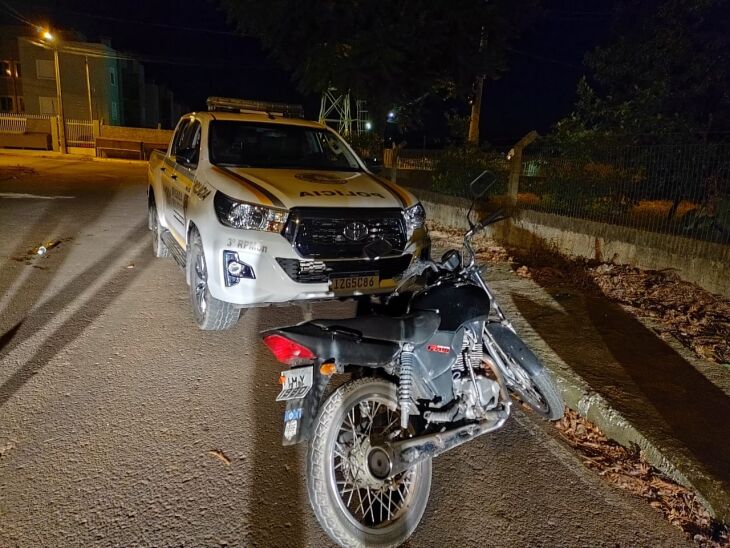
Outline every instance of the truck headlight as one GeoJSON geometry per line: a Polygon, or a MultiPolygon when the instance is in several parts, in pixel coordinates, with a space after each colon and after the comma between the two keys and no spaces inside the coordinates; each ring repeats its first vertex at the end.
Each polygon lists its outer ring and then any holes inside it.
{"type": "Polygon", "coordinates": [[[423,228],[426,216],[425,210],[421,204],[417,202],[417,204],[405,210],[404,215],[407,225],[409,233],[410,235],[416,229],[423,228]]]}
{"type": "Polygon", "coordinates": [[[275,232],[282,232],[288,216],[287,210],[266,207],[235,200],[220,192],[216,192],[214,199],[214,205],[218,219],[223,224],[234,228],[275,232]]]}

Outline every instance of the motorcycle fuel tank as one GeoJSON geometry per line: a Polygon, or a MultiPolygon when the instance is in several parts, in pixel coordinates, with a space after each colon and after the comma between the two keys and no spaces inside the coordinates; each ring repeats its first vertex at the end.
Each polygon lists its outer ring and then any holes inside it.
{"type": "Polygon", "coordinates": [[[455,331],[464,323],[477,318],[487,316],[490,310],[490,302],[489,298],[482,288],[468,282],[448,280],[423,290],[412,298],[410,310],[434,310],[440,314],[441,322],[438,329],[448,331],[455,331]]]}

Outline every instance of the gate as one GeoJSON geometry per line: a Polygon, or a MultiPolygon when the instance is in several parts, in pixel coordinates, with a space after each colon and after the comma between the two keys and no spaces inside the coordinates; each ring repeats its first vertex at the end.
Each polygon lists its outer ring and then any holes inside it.
{"type": "Polygon", "coordinates": [[[67,119],[66,122],[66,138],[67,146],[71,147],[94,148],[95,144],[93,128],[94,123],[90,121],[67,119]]]}

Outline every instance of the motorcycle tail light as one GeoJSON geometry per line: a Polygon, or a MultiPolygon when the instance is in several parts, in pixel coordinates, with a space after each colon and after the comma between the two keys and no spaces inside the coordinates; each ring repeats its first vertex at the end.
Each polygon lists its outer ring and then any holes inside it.
{"type": "Polygon", "coordinates": [[[306,347],[278,334],[265,336],[263,340],[265,344],[279,361],[291,366],[295,365],[299,365],[303,363],[314,359],[314,355],[312,351],[306,347]]]}

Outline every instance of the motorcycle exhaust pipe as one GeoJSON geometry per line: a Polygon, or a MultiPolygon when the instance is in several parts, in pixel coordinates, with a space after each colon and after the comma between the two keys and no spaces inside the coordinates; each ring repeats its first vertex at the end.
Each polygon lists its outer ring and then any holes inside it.
{"type": "Polygon", "coordinates": [[[424,435],[391,443],[381,447],[377,446],[371,449],[371,453],[376,452],[380,458],[386,453],[390,461],[387,474],[383,475],[384,470],[382,466],[378,466],[381,479],[390,478],[399,474],[418,463],[426,459],[435,457],[477,437],[501,428],[509,416],[509,409],[499,410],[486,412],[487,417],[477,423],[469,424],[443,432],[424,435]]]}

